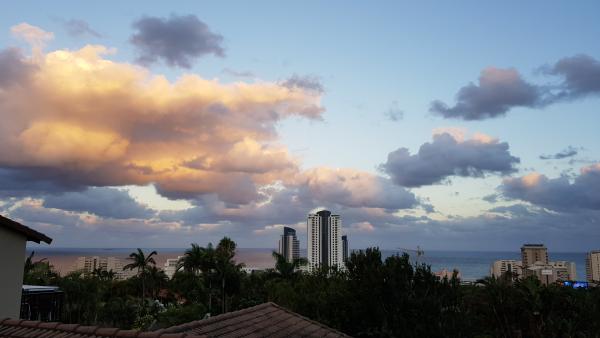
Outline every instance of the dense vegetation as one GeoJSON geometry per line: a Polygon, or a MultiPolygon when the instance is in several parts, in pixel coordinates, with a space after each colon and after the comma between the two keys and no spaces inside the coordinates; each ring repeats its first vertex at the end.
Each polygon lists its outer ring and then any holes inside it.
{"type": "Polygon", "coordinates": [[[141,249],[131,254],[129,268],[137,271],[136,277],[123,281],[116,281],[113,273],[101,271],[86,274],[74,272],[64,276],[56,275],[46,261],[33,262],[29,257],[25,267],[25,282],[29,284],[59,285],[65,293],[64,322],[148,329],[164,327],[199,319],[209,312],[213,315],[271,301],[351,335],[361,337],[598,337],[600,330],[600,288],[574,289],[557,285],[543,286],[535,279],[487,278],[472,286],[461,286],[456,278],[439,280],[427,265],[412,265],[407,255],[387,257],[384,261],[377,247],[352,253],[346,271],[321,271],[312,274],[300,273],[297,268],[303,261],[289,263],[275,253],[275,269],[246,275],[234,260],[236,244],[226,237],[215,248],[211,245],[204,247],[193,244],[180,263],[181,270],[170,280],[155,266],[152,253],[146,255],[141,249]]]}

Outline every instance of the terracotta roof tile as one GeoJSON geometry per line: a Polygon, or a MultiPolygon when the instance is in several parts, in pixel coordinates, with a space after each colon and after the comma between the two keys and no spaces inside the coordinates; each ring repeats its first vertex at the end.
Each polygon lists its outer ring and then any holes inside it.
{"type": "Polygon", "coordinates": [[[121,330],[117,328],[100,328],[96,326],[84,326],[77,324],[67,324],[33,321],[28,321],[12,319],[2,319],[0,322],[0,337],[13,338],[24,338],[28,337],[43,338],[99,338],[103,337],[112,338],[129,338],[136,337],[159,338],[206,338],[198,335],[184,333],[166,333],[162,330],[153,332],[141,332],[137,330],[121,330]]]}

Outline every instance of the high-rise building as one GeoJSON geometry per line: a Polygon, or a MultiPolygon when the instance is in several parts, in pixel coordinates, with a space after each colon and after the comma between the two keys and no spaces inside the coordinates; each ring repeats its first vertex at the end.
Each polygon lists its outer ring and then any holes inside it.
{"type": "Polygon", "coordinates": [[[548,253],[547,249],[544,244],[524,244],[521,248],[521,254],[523,266],[528,266],[536,264],[548,264],[549,260],[548,257],[548,253]]]}
{"type": "Polygon", "coordinates": [[[313,214],[309,214],[307,220],[308,243],[307,254],[309,271],[314,271],[315,269],[322,268],[336,267],[340,269],[344,269],[341,233],[342,224],[340,215],[334,215],[329,211],[323,210],[313,214]]]}
{"type": "Polygon", "coordinates": [[[600,250],[595,250],[588,253],[586,259],[586,272],[587,282],[600,283],[600,250]]]}
{"type": "Polygon", "coordinates": [[[345,264],[348,260],[349,256],[349,251],[348,244],[347,235],[343,235],[342,238],[342,253],[343,261],[345,264]]]}
{"type": "Polygon", "coordinates": [[[293,262],[294,260],[299,258],[299,241],[297,238],[295,229],[293,229],[288,227],[284,227],[284,231],[279,241],[279,253],[289,262],[293,262]]]}

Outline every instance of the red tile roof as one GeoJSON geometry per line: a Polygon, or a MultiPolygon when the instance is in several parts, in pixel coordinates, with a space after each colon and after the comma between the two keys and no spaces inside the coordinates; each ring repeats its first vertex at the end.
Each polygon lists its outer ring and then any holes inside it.
{"type": "Polygon", "coordinates": [[[8,218],[4,217],[0,215],[0,227],[6,228],[13,231],[17,232],[25,236],[28,241],[33,241],[39,243],[42,241],[48,244],[52,243],[52,239],[41,233],[8,218]]]}
{"type": "Polygon", "coordinates": [[[53,322],[30,321],[11,319],[0,320],[0,337],[15,338],[35,337],[52,338],[98,338],[102,337],[113,338],[130,338],[128,337],[146,338],[206,338],[206,336],[201,336],[189,333],[167,333],[162,330],[151,332],[144,332],[136,330],[123,330],[115,328],[102,328],[95,326],[83,326],[76,324],[64,324],[53,322]]]}
{"type": "Polygon", "coordinates": [[[237,311],[227,313],[207,319],[192,322],[168,328],[163,332],[181,333],[186,332],[211,337],[225,337],[229,338],[244,337],[250,338],[259,337],[350,337],[340,332],[288,310],[271,302],[237,311]]]}

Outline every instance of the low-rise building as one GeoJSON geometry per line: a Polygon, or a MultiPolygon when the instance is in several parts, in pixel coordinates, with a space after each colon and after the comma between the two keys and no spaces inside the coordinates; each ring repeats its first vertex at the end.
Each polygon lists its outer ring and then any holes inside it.
{"type": "Polygon", "coordinates": [[[514,260],[496,260],[492,265],[490,269],[490,275],[499,278],[507,273],[511,273],[514,278],[516,278],[523,275],[522,268],[522,261],[514,260]]]}
{"type": "Polygon", "coordinates": [[[135,275],[135,271],[129,270],[123,270],[124,265],[121,259],[114,257],[90,256],[81,256],[83,257],[78,257],[75,263],[74,270],[79,271],[86,273],[93,273],[97,271],[111,271],[115,274],[115,278],[121,280],[129,278],[135,275]]]}
{"type": "Polygon", "coordinates": [[[23,277],[24,273],[24,265],[26,250],[26,241],[32,241],[38,243],[43,242],[50,244],[52,239],[41,233],[10,219],[0,216],[0,264],[2,267],[2,278],[0,278],[0,318],[18,318],[20,313],[23,277]]]}
{"type": "Polygon", "coordinates": [[[176,273],[179,266],[179,263],[183,256],[179,256],[176,258],[170,258],[165,261],[163,270],[169,279],[173,278],[174,274],[176,273]]]}

